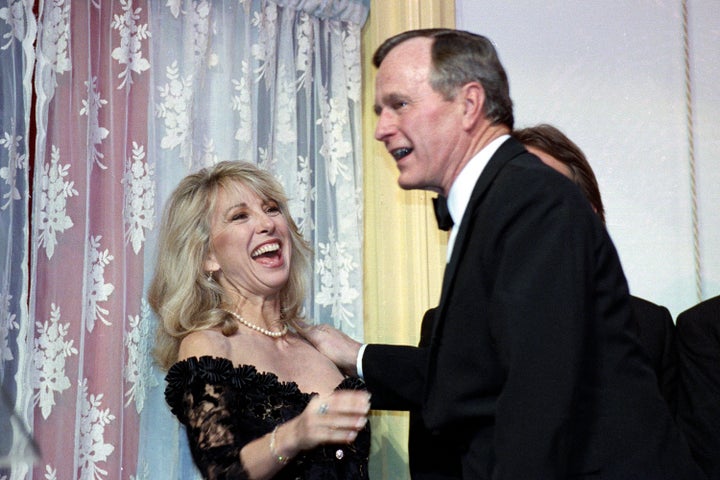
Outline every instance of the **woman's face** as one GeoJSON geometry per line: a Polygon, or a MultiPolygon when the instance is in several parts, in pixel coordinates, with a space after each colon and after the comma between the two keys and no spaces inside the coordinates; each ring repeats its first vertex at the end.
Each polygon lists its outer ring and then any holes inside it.
{"type": "Polygon", "coordinates": [[[215,272],[215,277],[228,293],[236,292],[248,297],[252,296],[271,297],[277,294],[286,284],[289,277],[292,252],[290,232],[287,221],[274,201],[261,199],[258,195],[240,183],[235,186],[219,190],[215,210],[212,215],[210,241],[210,250],[204,266],[206,271],[215,272]]]}

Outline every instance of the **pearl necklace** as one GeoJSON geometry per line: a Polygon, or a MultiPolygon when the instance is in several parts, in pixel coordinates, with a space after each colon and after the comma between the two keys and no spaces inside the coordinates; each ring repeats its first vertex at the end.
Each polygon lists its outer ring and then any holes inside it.
{"type": "Polygon", "coordinates": [[[269,330],[247,321],[240,315],[232,311],[228,311],[228,313],[232,314],[238,321],[247,327],[270,337],[277,338],[284,336],[288,333],[288,328],[287,324],[283,324],[283,329],[280,331],[273,331],[269,330]]]}

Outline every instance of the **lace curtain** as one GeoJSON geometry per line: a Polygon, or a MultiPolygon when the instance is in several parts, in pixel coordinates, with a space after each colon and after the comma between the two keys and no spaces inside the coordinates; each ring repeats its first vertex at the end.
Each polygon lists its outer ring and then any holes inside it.
{"type": "Polygon", "coordinates": [[[227,0],[23,1],[0,2],[0,106],[0,172],[2,237],[0,343],[3,389],[19,418],[8,451],[21,445],[23,423],[38,441],[41,457],[31,469],[21,462],[0,468],[0,478],[174,479],[194,477],[183,435],[163,402],[163,375],[154,368],[149,354],[155,322],[143,297],[154,263],[158,219],[166,197],[183,175],[224,159],[243,159],[272,171],[286,187],[293,215],[315,250],[314,279],[306,311],[312,320],[334,324],[356,338],[362,338],[362,220],[360,124],[360,29],[367,15],[367,4],[349,0],[227,0]],[[33,87],[36,101],[31,113],[33,87]]]}
{"type": "Polygon", "coordinates": [[[11,5],[0,4],[0,233],[0,318],[0,386],[2,390],[0,398],[0,478],[4,478],[2,473],[12,457],[24,462],[32,461],[34,453],[27,430],[27,416],[16,414],[15,399],[22,399],[31,393],[26,373],[32,359],[24,340],[34,330],[28,319],[27,309],[29,202],[29,127],[32,70],[34,62],[35,20],[30,11],[30,6],[21,2],[11,5]]]}

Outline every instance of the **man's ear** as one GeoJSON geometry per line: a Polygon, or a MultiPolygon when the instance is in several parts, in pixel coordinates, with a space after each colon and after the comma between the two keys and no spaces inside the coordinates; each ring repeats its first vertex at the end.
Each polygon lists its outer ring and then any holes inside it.
{"type": "Polygon", "coordinates": [[[480,119],[484,118],[484,112],[485,94],[484,89],[479,82],[470,82],[461,87],[459,94],[462,96],[463,104],[463,127],[466,129],[471,129],[477,124],[480,119]]]}

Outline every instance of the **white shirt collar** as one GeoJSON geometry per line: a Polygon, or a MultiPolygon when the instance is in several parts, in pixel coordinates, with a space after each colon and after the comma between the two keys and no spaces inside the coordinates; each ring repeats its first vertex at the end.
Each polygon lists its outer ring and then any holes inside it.
{"type": "Polygon", "coordinates": [[[492,156],[493,156],[502,143],[504,143],[510,136],[506,134],[495,139],[478,152],[463,168],[453,183],[450,189],[447,200],[448,208],[454,224],[451,230],[448,242],[447,257],[447,262],[449,262],[457,233],[474,188],[480,175],[492,156]]]}

